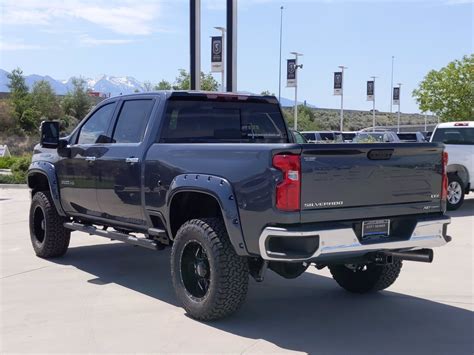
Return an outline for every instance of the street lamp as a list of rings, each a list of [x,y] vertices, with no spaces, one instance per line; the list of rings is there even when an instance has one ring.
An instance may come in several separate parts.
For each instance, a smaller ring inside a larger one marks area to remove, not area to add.
[[[298,111],[297,113],[298,104],[297,97],[298,77],[298,70],[299,68],[303,69],[303,65],[298,65],[298,57],[303,56],[303,54],[301,53],[295,52],[291,52],[289,53],[295,56],[295,78],[296,76],[295,85],[295,96],[294,115],[294,130],[297,130],[297,119]]]
[[[372,98],[373,104],[373,111],[372,109],[373,117],[373,131],[375,131],[376,122],[375,105],[375,82],[377,77],[376,76],[372,76],[373,84],[373,100]]]
[[[344,87],[344,70],[349,68],[342,65],[338,67],[341,69],[341,101],[340,120],[340,130],[342,133],[343,129],[344,112],[343,105]]]
[[[399,91],[398,108],[397,128],[397,133],[400,133],[400,111],[401,93],[401,89],[402,83],[398,83]]]
[[[390,96],[391,94],[390,101],[390,116],[392,116],[393,108],[392,94],[393,86],[394,67],[394,62],[395,56],[392,55],[391,73],[391,89]]]
[[[281,101],[281,82],[282,56],[282,37],[283,17],[283,12],[284,8],[282,5],[280,8],[281,12],[280,25],[280,35],[279,62],[279,94],[278,99],[280,103]]]
[[[222,46],[222,62],[221,81],[221,87],[223,92],[226,92],[225,85],[225,39],[226,27],[217,26],[213,28],[217,29],[215,30],[221,31],[221,35],[222,41],[221,40]]]

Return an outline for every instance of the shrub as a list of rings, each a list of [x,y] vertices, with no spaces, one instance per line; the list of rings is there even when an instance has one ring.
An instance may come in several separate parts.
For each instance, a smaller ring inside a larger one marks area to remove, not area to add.
[[[26,177],[29,166],[31,162],[31,156],[23,156],[19,157],[4,157],[0,158],[0,169],[11,169],[12,175],[0,175],[0,183],[9,184],[26,184]]]

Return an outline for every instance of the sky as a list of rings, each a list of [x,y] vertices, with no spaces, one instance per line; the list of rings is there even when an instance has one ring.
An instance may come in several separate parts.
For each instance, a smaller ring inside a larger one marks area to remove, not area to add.
[[[431,69],[439,69],[451,61],[474,52],[473,33],[474,4],[472,0],[430,0],[406,1],[366,0],[238,0],[238,90],[259,93],[266,90],[278,94],[280,9],[283,5],[283,24],[282,97],[294,98],[294,89],[285,87],[285,59],[291,58],[290,52],[297,51],[305,55],[299,59],[304,66],[299,73],[298,98],[319,107],[340,108],[340,97],[333,95],[333,74],[341,64],[347,67],[344,78],[344,107],[348,109],[370,110],[373,104],[366,101],[366,81],[376,75],[376,109],[387,112],[390,108],[391,64],[394,55],[394,84],[401,83],[401,112],[420,112],[411,92]],[[0,0],[0,68],[9,71],[19,66],[26,74],[49,75],[56,79],[66,79],[72,76],[96,77],[102,74],[117,76],[131,76],[141,81],[159,82],[162,78],[173,82],[180,68],[189,69],[189,0],[51,0],[45,1],[23,0]],[[225,26],[225,0],[202,0],[201,34],[202,48],[202,71],[210,72],[210,36],[219,34],[214,26]],[[220,82],[220,74],[214,75]]]

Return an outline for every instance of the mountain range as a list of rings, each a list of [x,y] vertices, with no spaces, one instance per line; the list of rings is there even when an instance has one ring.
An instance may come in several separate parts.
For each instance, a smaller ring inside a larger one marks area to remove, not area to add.
[[[145,91],[144,84],[132,77],[128,76],[121,77],[106,75],[105,74],[95,78],[84,78],[88,89],[106,94],[112,96],[117,96],[123,94],[130,94],[136,91],[142,92]],[[65,80],[57,80],[47,75],[43,76],[41,75],[34,74],[30,75],[26,75],[25,80],[27,85],[31,89],[35,82],[42,80],[48,81],[57,95],[64,95],[72,89],[72,78]],[[9,80],[7,76],[10,73],[0,68],[0,92],[9,92],[8,84]],[[285,107],[289,107],[294,105],[294,101],[281,97],[281,105]],[[316,107],[312,105],[306,104],[310,107]],[[301,101],[299,104],[303,104]]]

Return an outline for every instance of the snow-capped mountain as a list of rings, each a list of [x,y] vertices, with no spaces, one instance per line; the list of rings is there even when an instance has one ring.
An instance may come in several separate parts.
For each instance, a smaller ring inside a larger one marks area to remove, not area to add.
[[[136,79],[130,76],[120,77],[106,75],[102,75],[96,78],[83,78],[86,82],[87,88],[93,91],[97,91],[108,95],[115,96],[122,94],[129,94],[137,91],[144,91],[143,84]],[[63,95],[72,89],[72,78],[65,80],[56,80],[47,75],[45,76],[34,74],[25,76],[26,85],[31,89],[36,82],[42,80],[48,81],[57,95]],[[8,85],[9,81],[7,77],[8,72],[0,68],[0,92],[8,92],[9,90]]]
[[[86,82],[87,88],[93,91],[99,92],[108,96],[117,96],[123,94],[129,94],[137,91],[141,92],[145,91],[143,83],[132,77],[128,76],[120,77],[107,75],[103,74],[95,78],[83,78]],[[64,80],[57,80],[47,75],[43,76],[35,74],[25,76],[26,83],[31,90],[35,82],[42,80],[48,81],[57,95],[64,95],[73,88],[72,82],[72,78]],[[0,92],[9,92],[8,84],[10,80],[7,78],[8,72],[0,68]],[[284,107],[291,107],[294,105],[294,101],[283,97],[281,99],[281,105]],[[306,104],[310,107],[316,107],[310,104]],[[303,102],[299,102],[299,104],[304,104]]]

